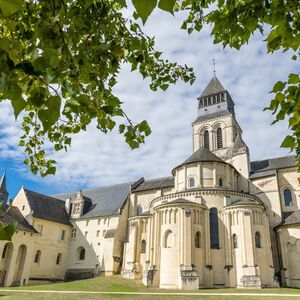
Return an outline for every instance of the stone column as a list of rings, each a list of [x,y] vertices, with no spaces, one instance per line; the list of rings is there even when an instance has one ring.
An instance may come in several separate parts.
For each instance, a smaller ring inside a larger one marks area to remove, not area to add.
[[[227,287],[231,287],[231,276],[230,272],[233,267],[232,258],[232,245],[231,238],[232,234],[231,231],[230,216],[230,212],[226,211],[224,218],[224,235],[225,255],[225,277],[224,275],[225,281],[225,286]]]
[[[238,286],[240,284],[241,287],[256,288],[261,288],[261,282],[257,270],[255,266],[254,255],[253,231],[251,220],[251,211],[246,209],[242,209],[240,215],[239,219],[241,228],[242,236],[242,242],[244,249],[242,249],[243,261],[243,275],[241,279],[241,283],[238,282]]]
[[[284,236],[284,230],[280,229],[277,230],[279,240],[281,253],[282,263],[282,268],[280,271],[282,280],[285,281],[286,284],[289,285],[289,268],[288,259],[286,251],[286,242]]]
[[[214,161],[213,166],[213,187],[217,187],[217,181],[216,168],[216,164]]]
[[[210,238],[210,229],[209,214],[209,210],[205,210],[207,211],[204,211],[204,258],[204,273],[203,271],[204,277],[203,281],[205,289],[206,288],[212,288],[213,286],[213,278],[212,263],[211,259]]]

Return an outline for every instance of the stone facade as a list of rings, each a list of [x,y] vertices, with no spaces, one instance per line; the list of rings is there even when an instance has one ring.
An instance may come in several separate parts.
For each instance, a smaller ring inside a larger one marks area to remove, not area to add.
[[[141,280],[147,286],[164,288],[189,289],[227,287],[249,288],[276,287],[281,283],[288,286],[300,287],[300,222],[299,177],[294,156],[250,162],[249,150],[242,138],[242,131],[236,119],[233,100],[215,76],[198,99],[198,115],[193,125],[193,153],[182,163],[175,166],[170,177],[144,180],[88,190],[76,191],[51,197],[36,193],[22,188],[14,200],[5,222],[16,216],[20,219],[20,225],[11,242],[1,241],[0,285],[24,285],[37,280],[72,280],[119,273],[128,278]],[[6,181],[4,176],[0,181],[1,201],[7,201]]]

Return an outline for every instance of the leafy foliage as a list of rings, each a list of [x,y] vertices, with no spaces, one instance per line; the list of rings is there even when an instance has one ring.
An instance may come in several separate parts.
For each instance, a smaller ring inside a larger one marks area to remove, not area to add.
[[[212,26],[211,35],[213,36],[215,44],[221,43],[225,47],[227,46],[238,49],[243,45],[248,43],[251,36],[257,29],[262,35],[266,44],[266,48],[268,52],[272,52],[280,50],[285,52],[289,50],[293,53],[292,59],[299,62],[300,52],[299,48],[300,44],[300,1],[294,0],[195,0],[164,0],[164,7],[168,7],[168,11],[172,13],[180,11],[186,11],[189,15],[180,27],[185,30],[190,34],[194,31],[200,31],[206,23]],[[289,118],[289,125],[292,131],[292,135],[287,136],[284,140],[281,146],[292,150],[296,150],[298,157],[298,164],[300,168],[300,165],[300,120],[300,86],[299,75],[292,73],[286,82],[277,81],[272,91],[275,95],[267,109],[271,110],[275,116],[275,123],[286,118]],[[154,8],[150,11],[144,11],[143,20],[146,20]],[[148,0],[139,0],[141,6],[141,2],[148,2]]]
[[[0,224],[0,241],[4,240],[9,241],[11,241],[11,239],[17,228],[17,223],[16,221],[12,221],[10,224],[6,225],[4,225],[1,221]],[[2,220],[4,215],[9,207],[8,207],[2,203],[0,203],[0,220]]]
[[[11,101],[15,116],[23,118],[22,123],[23,134],[20,140],[20,146],[24,147],[27,157],[25,161],[33,173],[40,172],[42,176],[56,173],[55,161],[46,157],[45,142],[50,141],[56,151],[65,150],[71,145],[71,135],[85,130],[92,121],[96,121],[97,127],[100,131],[107,133],[116,127],[118,120],[119,132],[124,135],[125,140],[132,149],[137,148],[151,132],[146,121],[132,122],[122,108],[122,102],[113,94],[113,88],[117,82],[121,64],[126,63],[131,65],[132,71],[136,70],[145,78],[150,78],[150,88],[155,91],[159,88],[164,90],[179,79],[192,83],[195,79],[191,68],[166,61],[161,58],[161,53],[154,50],[154,40],[144,34],[139,25],[133,20],[124,18],[121,11],[126,7],[126,0],[79,0],[51,0],[47,1],[29,0],[0,0],[0,101],[7,100]],[[145,11],[149,14],[156,5],[156,1],[135,0],[135,5],[144,22],[146,21]],[[170,4],[162,0],[158,4],[164,9],[170,9]]]

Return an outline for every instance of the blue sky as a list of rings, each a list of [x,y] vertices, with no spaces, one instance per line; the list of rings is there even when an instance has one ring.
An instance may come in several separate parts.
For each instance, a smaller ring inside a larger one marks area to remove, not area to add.
[[[24,158],[23,150],[17,146],[20,133],[8,103],[0,103],[0,173],[7,169],[7,178],[10,197],[14,196],[21,186],[40,192],[50,194],[74,190],[81,188],[100,186],[136,180],[142,176],[149,178],[170,176],[172,168],[192,153],[191,124],[197,116],[197,99],[213,75],[212,59],[215,58],[217,76],[223,85],[230,93],[235,103],[236,117],[243,130],[243,137],[250,150],[251,160],[257,160],[289,154],[288,150],[279,147],[288,130],[286,122],[271,126],[272,118],[271,112],[261,110],[268,105],[272,95],[268,94],[276,80],[285,80],[290,72],[299,72],[295,62],[291,60],[292,53],[280,53],[270,54],[266,53],[264,39],[259,33],[250,39],[250,43],[240,50],[224,49],[219,45],[214,45],[210,36],[210,28],[205,28],[202,32],[189,35],[181,29],[182,16],[178,14],[175,18],[168,14],[157,11],[147,21],[145,31],[151,36],[155,36],[157,49],[164,52],[164,57],[193,67],[197,77],[193,86],[180,82],[166,91],[151,92],[149,82],[141,78],[138,73],[131,73],[128,66],[123,67],[115,91],[124,103],[125,110],[134,121],[148,120],[152,129],[152,134],[138,150],[131,151],[125,143],[124,138],[115,131],[107,135],[101,134],[92,124],[87,131],[74,136],[71,149],[67,152],[49,153],[58,163],[58,170],[56,176],[41,177],[32,175],[22,162]]]

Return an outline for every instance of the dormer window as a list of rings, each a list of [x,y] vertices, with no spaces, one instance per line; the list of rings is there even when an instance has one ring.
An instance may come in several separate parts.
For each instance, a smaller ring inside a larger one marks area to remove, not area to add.
[[[188,184],[190,188],[194,188],[195,186],[195,180],[192,176],[190,179],[189,177],[189,184]]]

